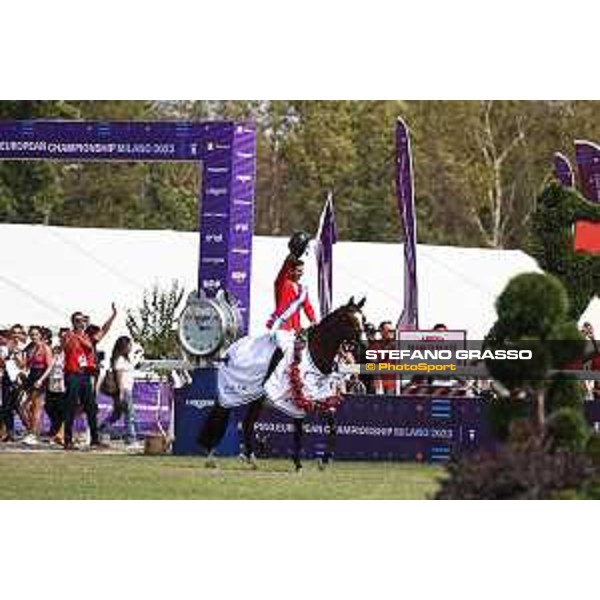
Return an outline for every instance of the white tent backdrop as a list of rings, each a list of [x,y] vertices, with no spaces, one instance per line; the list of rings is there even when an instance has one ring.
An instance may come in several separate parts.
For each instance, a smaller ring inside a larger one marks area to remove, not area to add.
[[[92,316],[92,322],[100,324],[109,316],[111,301],[115,301],[121,313],[105,346],[125,331],[124,309],[138,307],[144,290],[157,283],[166,288],[173,279],[179,280],[188,292],[196,287],[198,252],[198,234],[168,231],[46,227],[47,226],[2,224],[0,231],[0,326],[14,323],[47,325],[53,327],[66,326],[71,311],[80,310]],[[466,329],[471,340],[483,336],[495,320],[494,301],[510,278],[520,273],[539,270],[534,260],[523,252],[468,248],[418,245],[418,256],[420,326],[427,329],[440,321],[453,329]],[[334,247],[334,306],[346,301],[352,294],[357,298],[367,295],[366,316],[375,324],[388,319],[395,323],[401,310],[403,289],[403,253],[401,244],[341,242]],[[273,280],[287,252],[287,238],[255,236],[254,241],[251,300],[251,333],[264,332],[266,319],[273,309]],[[317,311],[316,264],[311,254],[306,260],[306,279]]]

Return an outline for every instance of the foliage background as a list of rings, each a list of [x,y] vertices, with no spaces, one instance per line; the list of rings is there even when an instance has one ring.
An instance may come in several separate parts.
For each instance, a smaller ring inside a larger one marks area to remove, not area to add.
[[[400,235],[394,195],[393,134],[395,118],[403,115],[412,129],[414,149],[419,242],[505,248],[525,247],[526,235],[535,200],[551,176],[551,161],[554,150],[571,154],[573,138],[600,139],[600,102],[588,101],[277,101],[1,101],[0,119],[70,118],[79,119],[255,119],[259,129],[256,234],[286,235],[298,228],[315,231],[319,212],[328,190],[333,191],[341,240],[396,241]],[[197,192],[201,175],[195,165],[4,162],[0,164],[0,222],[37,223],[78,226],[195,230],[197,225]]]

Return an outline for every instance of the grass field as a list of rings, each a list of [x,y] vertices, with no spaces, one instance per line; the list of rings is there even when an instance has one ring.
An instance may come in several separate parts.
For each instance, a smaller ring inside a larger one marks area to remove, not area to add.
[[[266,460],[261,462],[259,470],[251,471],[234,459],[222,459],[217,469],[204,469],[202,458],[169,456],[151,457],[140,455],[103,455],[99,453],[50,453],[27,452],[23,453],[0,453],[0,499],[421,499],[430,497],[435,491],[443,469],[433,466],[402,463],[373,463],[337,462],[328,471],[320,472],[314,463],[307,461],[302,474],[293,473],[290,462],[282,460]]]

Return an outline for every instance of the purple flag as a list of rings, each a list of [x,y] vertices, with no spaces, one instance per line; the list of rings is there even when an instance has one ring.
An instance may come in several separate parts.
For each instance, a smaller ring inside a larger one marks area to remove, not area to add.
[[[597,144],[584,140],[575,140],[576,157],[580,178],[583,193],[586,198],[595,203],[600,203],[600,148]]]
[[[553,157],[554,169],[554,174],[564,187],[570,188],[574,187],[574,174],[570,163],[567,157],[560,152],[556,152]]]
[[[316,238],[316,252],[318,272],[318,290],[320,309],[320,315],[321,319],[328,315],[331,311],[332,307],[332,270],[333,246],[337,241],[337,232],[331,192],[329,194],[321,214],[318,232]]]
[[[403,310],[398,323],[398,329],[418,329],[418,300],[416,254],[416,222],[413,174],[412,156],[409,132],[408,128],[402,119],[398,118],[396,129],[396,187],[398,206],[400,212],[404,246],[404,301]]]

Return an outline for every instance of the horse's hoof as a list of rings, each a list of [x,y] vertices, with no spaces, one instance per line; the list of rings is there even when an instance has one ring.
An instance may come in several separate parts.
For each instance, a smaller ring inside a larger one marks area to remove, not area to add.
[[[295,464],[295,473],[300,474],[301,474],[303,468],[301,464]]]
[[[317,462],[318,469],[321,471],[325,471],[331,467],[331,459],[325,460],[323,458],[319,458]]]
[[[242,463],[247,466],[252,470],[257,470],[258,468],[258,464],[256,458],[254,454],[249,455],[249,456],[242,453],[243,454],[240,454],[239,458]]]
[[[206,457],[204,465],[206,469],[215,469],[217,466],[217,462],[214,456],[210,455]]]

